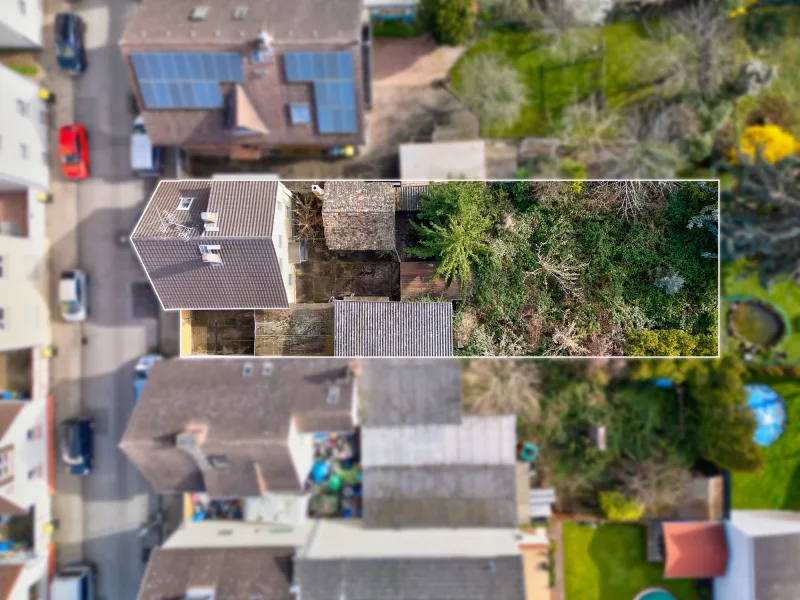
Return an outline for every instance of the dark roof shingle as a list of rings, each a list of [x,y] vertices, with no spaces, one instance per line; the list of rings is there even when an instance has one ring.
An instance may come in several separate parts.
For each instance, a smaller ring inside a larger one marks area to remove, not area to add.
[[[396,193],[393,184],[389,182],[329,181],[325,183],[322,211],[326,245],[332,250],[395,250],[395,214]]]

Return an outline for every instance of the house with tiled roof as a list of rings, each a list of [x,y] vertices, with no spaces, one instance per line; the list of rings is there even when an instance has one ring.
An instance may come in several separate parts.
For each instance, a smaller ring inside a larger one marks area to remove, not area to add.
[[[196,309],[285,309],[295,300],[296,292],[294,266],[302,260],[303,246],[292,241],[292,195],[278,180],[161,180],[132,233],[131,242],[150,280],[164,310]]]
[[[46,590],[52,539],[47,525],[52,521],[51,510],[50,481],[52,465],[50,455],[47,402],[4,400],[0,402],[0,514],[5,532],[0,557],[0,598],[7,600],[28,600],[31,589]]]
[[[343,300],[335,302],[334,315],[334,352],[336,356],[367,357],[444,357],[453,356],[452,302],[402,302]]]
[[[313,461],[313,434],[352,431],[358,422],[356,382],[353,363],[342,359],[286,360],[213,358],[209,359],[178,359],[159,361],[154,366],[120,443],[120,447],[158,493],[183,492],[203,492],[212,498],[261,496],[268,492],[301,493]]]
[[[277,148],[327,148],[364,143],[364,112],[370,103],[371,89],[370,29],[361,0],[276,0],[258,2],[210,0],[199,4],[193,0],[143,0],[118,42],[148,134],[155,145],[181,146],[197,153],[227,155],[235,159],[256,159]]]
[[[386,251],[395,251],[395,212],[397,197],[395,185],[391,182],[337,181],[326,181],[323,188],[314,187],[314,192],[322,198],[322,213],[326,246],[332,250],[355,251],[363,250]]]

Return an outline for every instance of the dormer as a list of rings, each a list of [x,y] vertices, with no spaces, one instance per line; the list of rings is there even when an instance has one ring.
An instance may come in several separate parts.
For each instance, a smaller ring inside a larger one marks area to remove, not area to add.
[[[203,222],[205,231],[219,231],[218,217],[218,213],[212,212],[201,212],[201,218]]]

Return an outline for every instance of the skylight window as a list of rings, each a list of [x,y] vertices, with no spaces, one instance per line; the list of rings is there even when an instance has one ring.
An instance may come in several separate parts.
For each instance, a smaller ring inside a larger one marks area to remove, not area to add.
[[[247,15],[248,11],[248,6],[239,6],[234,9],[233,18],[236,20],[244,20]]]
[[[192,21],[204,21],[208,13],[209,7],[199,6],[194,8],[189,18]]]
[[[290,114],[292,125],[302,125],[310,123],[310,111],[308,103],[292,103],[290,106]]]
[[[189,210],[190,207],[194,199],[193,197],[180,197],[179,203],[176,210]]]
[[[340,389],[337,387],[331,387],[328,392],[327,401],[328,404],[338,404],[340,397]]]

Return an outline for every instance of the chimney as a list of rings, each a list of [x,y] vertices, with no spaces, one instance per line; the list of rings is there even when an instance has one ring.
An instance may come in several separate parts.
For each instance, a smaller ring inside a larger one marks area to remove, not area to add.
[[[204,231],[219,231],[218,218],[218,213],[210,212],[201,212],[201,218],[204,223]]]
[[[361,362],[356,360],[357,361],[351,361],[348,365],[348,374],[352,377],[359,377],[362,373],[362,366]]]
[[[315,195],[316,196],[321,199],[324,197],[324,189],[317,185],[312,185],[311,190],[312,188],[312,191]]]

